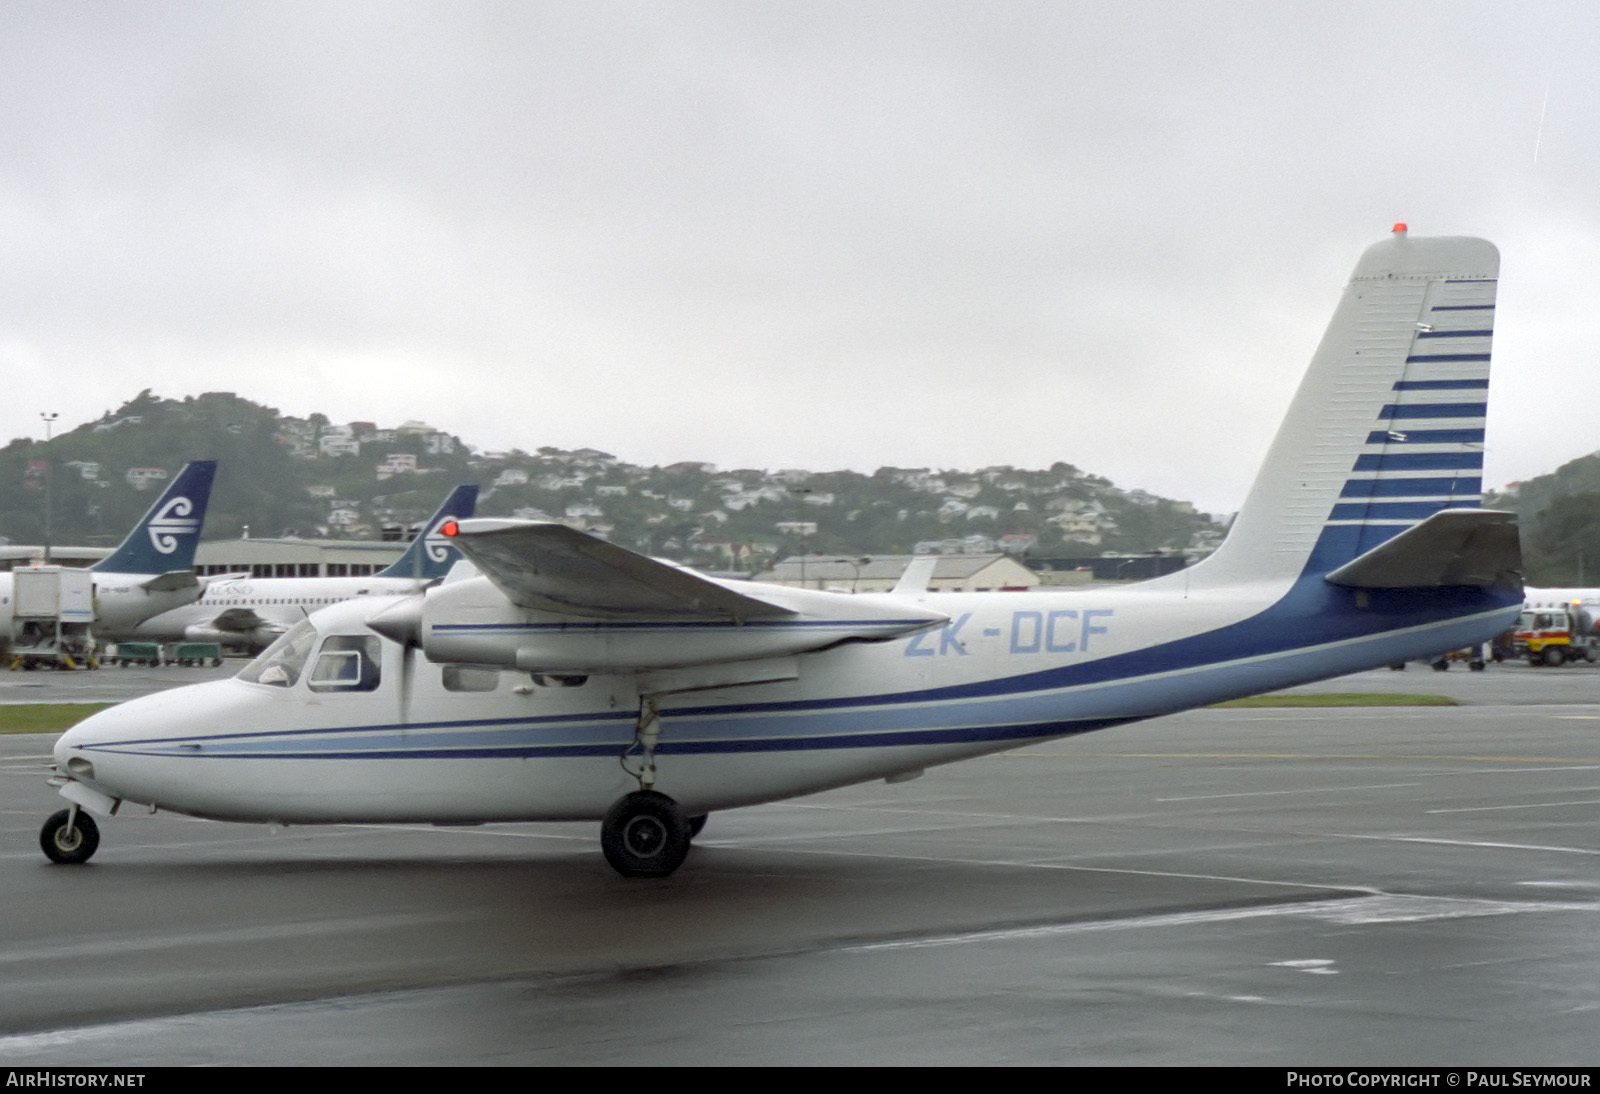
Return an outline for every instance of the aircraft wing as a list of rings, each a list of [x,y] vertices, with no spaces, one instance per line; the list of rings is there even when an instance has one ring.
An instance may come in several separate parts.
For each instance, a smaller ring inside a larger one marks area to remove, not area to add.
[[[480,518],[458,521],[452,541],[486,578],[515,604],[528,609],[597,618],[644,616],[659,618],[737,620],[791,616],[794,610],[728,588],[701,575],[641,555],[560,524]]]
[[[1480,509],[1451,509],[1440,511],[1325,576],[1328,583],[1357,588],[1422,588],[1448,586],[1490,587],[1513,579],[1520,583],[1521,555],[1515,513]]]

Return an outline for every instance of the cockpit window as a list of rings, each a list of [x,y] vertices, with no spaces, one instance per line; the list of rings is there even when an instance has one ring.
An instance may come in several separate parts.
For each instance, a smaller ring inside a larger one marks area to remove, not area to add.
[[[249,682],[287,688],[293,686],[298,679],[308,657],[317,640],[317,632],[309,620],[302,620],[278,639],[237,674],[237,678]]]
[[[380,681],[381,648],[379,638],[371,635],[333,635],[325,640],[317,656],[309,681],[310,690],[321,692],[334,691],[368,692],[376,690]]]

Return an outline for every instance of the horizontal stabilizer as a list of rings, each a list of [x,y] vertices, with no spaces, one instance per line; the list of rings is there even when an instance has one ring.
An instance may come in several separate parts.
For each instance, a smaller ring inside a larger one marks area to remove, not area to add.
[[[1511,581],[1520,582],[1521,559],[1519,535],[1513,512],[1477,509],[1449,509],[1438,512],[1326,575],[1327,582],[1351,588],[1426,588],[1448,586],[1488,587]]]
[[[483,518],[460,521],[452,543],[514,604],[529,609],[594,618],[645,616],[656,618],[740,620],[791,616],[792,610],[740,593],[694,573],[632,552],[561,524]]]
[[[201,583],[192,570],[176,570],[160,574],[142,583],[140,587],[151,593],[176,591],[182,589],[199,587]]]

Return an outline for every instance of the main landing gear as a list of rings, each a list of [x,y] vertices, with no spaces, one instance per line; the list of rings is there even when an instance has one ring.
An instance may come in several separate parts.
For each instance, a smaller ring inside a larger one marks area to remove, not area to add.
[[[40,832],[40,846],[46,856],[56,864],[80,864],[88,861],[96,851],[99,841],[98,828],[92,817],[75,806],[58,811],[47,820]]]
[[[644,696],[641,702],[635,737],[620,756],[624,769],[638,781],[640,789],[624,796],[614,803],[602,821],[601,840],[603,853],[611,866],[624,877],[659,878],[669,876],[685,861],[692,839],[702,831],[708,815],[687,816],[675,800],[653,789],[657,775],[655,755],[661,732],[661,720],[655,696]]]
[[[629,793],[615,803],[602,821],[601,839],[603,852],[610,865],[623,877],[656,878],[668,876],[680,866],[688,853],[694,829],[693,823],[673,799],[650,789]]]

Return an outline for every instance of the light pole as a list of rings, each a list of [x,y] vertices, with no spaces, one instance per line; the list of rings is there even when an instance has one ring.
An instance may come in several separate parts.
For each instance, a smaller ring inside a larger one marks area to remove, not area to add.
[[[44,565],[49,565],[51,560],[51,530],[53,475],[53,464],[50,458],[49,447],[52,437],[53,425],[59,417],[59,412],[41,412],[40,416],[44,424],[46,435],[44,529],[43,558]]]

